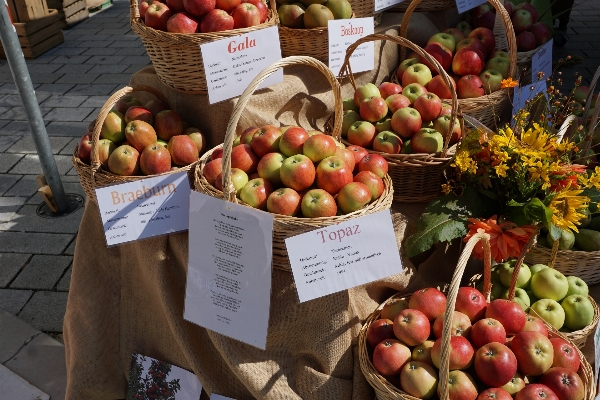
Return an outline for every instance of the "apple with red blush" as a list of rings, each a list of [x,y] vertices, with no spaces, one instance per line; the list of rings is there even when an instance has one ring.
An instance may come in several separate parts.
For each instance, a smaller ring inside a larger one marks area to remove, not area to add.
[[[369,122],[373,123],[378,121],[384,118],[388,113],[388,107],[386,101],[381,97],[371,97],[364,100],[360,103],[359,109],[359,113],[362,119]]]
[[[444,70],[448,70],[451,68],[453,55],[452,51],[445,47],[439,43],[428,43],[424,49],[430,56],[437,60]],[[432,71],[437,71],[437,68],[424,57],[419,55],[419,63],[420,63],[426,66]]]
[[[471,329],[471,342],[475,348],[479,348],[487,344],[492,342],[505,343],[506,339],[506,331],[500,322],[492,318],[483,318],[474,323]]]
[[[183,0],[183,4],[186,11],[190,14],[197,17],[206,15],[207,14],[216,7],[216,0]]]
[[[585,398],[586,392],[585,386],[577,372],[567,368],[557,367],[550,368],[540,379],[539,383],[546,386],[555,393],[559,400],[582,400]]]
[[[398,154],[402,147],[402,139],[391,131],[383,131],[378,133],[374,139],[372,146],[373,150],[385,153],[392,154]]]
[[[250,145],[253,151],[258,157],[262,157],[269,153],[279,152],[279,147],[280,139],[282,135],[281,131],[277,127],[270,125],[266,125],[257,130],[254,134],[250,143]]]
[[[240,145],[233,147],[231,153],[231,167],[241,169],[249,175],[256,172],[259,160],[259,158],[252,150],[250,145],[246,144],[240,144]]]
[[[513,377],[517,371],[517,360],[510,348],[498,342],[491,342],[481,347],[476,351],[474,359],[474,367],[477,377],[486,385],[494,387],[500,387],[508,383]]]
[[[411,101],[407,97],[400,93],[398,94],[394,94],[389,96],[386,100],[389,112],[393,115],[397,110],[407,107],[411,106]]]
[[[393,330],[396,337],[397,338],[408,346],[415,346],[424,343],[429,337],[431,330],[429,319],[425,314],[418,310],[410,308],[401,311],[396,317],[393,323]]]
[[[144,23],[149,27],[158,30],[167,31],[167,21],[172,17],[173,13],[166,4],[157,2],[151,4],[147,9],[145,13]]]
[[[361,209],[370,203],[372,195],[368,187],[362,183],[353,181],[343,186],[337,194],[336,201],[342,213],[346,214],[354,212]]]
[[[541,333],[545,336],[548,337],[548,331],[542,319],[539,318],[532,315],[527,314],[526,318],[526,322],[522,330],[523,331],[535,331]]]
[[[208,12],[202,19],[200,26],[200,32],[205,33],[225,31],[234,29],[234,20],[232,16],[224,10],[218,9],[213,9]]]
[[[320,161],[316,169],[316,178],[315,182],[318,188],[325,190],[333,196],[337,194],[344,186],[353,181],[353,176],[352,171],[344,160],[345,159],[335,156],[330,156]]]
[[[452,94],[451,89],[447,86],[441,75],[435,75],[432,79],[427,85],[428,92],[436,94],[439,98],[446,99],[452,99]],[[454,79],[450,79],[450,82],[455,90],[456,86]]]
[[[525,331],[517,334],[513,339],[511,345],[511,349],[517,358],[519,371],[525,375],[529,375],[536,376],[544,374],[552,365],[554,356],[554,352],[552,344],[549,338],[538,332],[532,331]]]
[[[289,216],[295,216],[299,214],[300,210],[301,196],[294,189],[288,188],[281,188],[272,192],[267,199],[267,210],[272,213]]]
[[[419,112],[415,109],[411,107],[406,107],[396,111],[392,116],[391,123],[393,131],[403,139],[409,139],[421,129],[423,121]]]
[[[458,80],[456,88],[457,94],[458,99],[476,98],[485,95],[485,91],[482,80],[476,75],[466,75]]]
[[[90,162],[92,147],[92,140],[90,134],[84,134],[81,138],[77,146],[77,153],[79,158],[83,163],[87,164],[91,163]]]
[[[471,287],[466,286],[459,288],[455,304],[455,310],[467,315],[472,323],[484,318],[487,305],[486,299],[480,291]]]
[[[358,164],[358,168],[359,172],[366,171],[370,171],[376,174],[381,180],[388,172],[388,164],[386,160],[381,156],[377,154],[369,154],[364,157],[361,160]]]
[[[418,111],[420,115],[423,122],[429,122],[434,120],[438,118],[441,112],[442,106],[442,101],[436,94],[432,93],[428,93],[418,97],[413,104],[413,108]]]
[[[469,368],[473,362],[475,352],[470,342],[464,336],[450,336],[450,346],[449,369],[452,370],[460,369],[461,370]],[[435,342],[431,350],[431,356],[433,364],[438,368],[440,368],[440,363],[443,338],[439,337]]]
[[[439,290],[436,288],[430,287],[416,291],[411,297],[409,301],[409,308],[416,309],[424,313],[430,321],[433,321],[445,312],[447,301],[446,296]]]
[[[548,387],[545,385],[537,383],[533,383],[528,385],[516,394],[515,400],[559,400],[558,396]]]
[[[256,179],[249,180],[240,191],[239,194],[240,199],[252,207],[263,210],[267,210],[267,202],[269,195],[273,192],[273,188],[269,181],[261,178],[254,178]]]
[[[266,20],[268,16],[268,9],[264,2],[261,0],[242,0],[241,3],[250,3],[256,6],[258,9],[260,13],[261,19],[260,18],[260,23],[264,23]]]
[[[171,156],[169,151],[164,147],[156,143],[147,146],[141,153],[139,162],[141,171],[145,175],[154,175],[168,172],[171,168]]]
[[[242,3],[237,6],[233,9],[232,15],[234,22],[234,28],[237,29],[246,28],[254,26],[259,25],[261,21],[261,13],[255,5],[251,3]]]
[[[458,311],[453,311],[451,322],[451,336],[462,336],[469,340],[471,329],[471,322],[468,316]],[[432,330],[436,338],[441,338],[442,336],[445,315],[445,311],[444,313],[437,317],[434,321],[432,325]]]
[[[550,341],[552,344],[554,351],[554,356],[553,360],[552,367],[559,367],[568,368],[574,371],[578,371],[580,366],[580,362],[581,362],[579,354],[576,348],[572,344],[565,340],[557,337],[558,338],[551,338]]]
[[[496,40],[494,34],[492,30],[484,27],[480,27],[473,30],[468,36],[468,38],[474,38],[478,39],[483,43],[487,50],[485,54],[488,54],[494,51],[496,47]]]
[[[377,372],[385,376],[399,375],[404,365],[411,360],[411,350],[406,345],[395,339],[390,338],[382,341],[375,346],[373,353],[373,366]]]
[[[367,155],[369,154],[367,150],[364,147],[356,145],[351,145],[346,147],[346,149],[352,152],[354,156],[355,164],[354,170],[353,173],[356,174],[359,172],[358,169],[358,165],[361,160]]]
[[[288,129],[281,135],[279,145],[279,151],[283,154],[288,157],[298,154],[302,154],[303,150],[304,144],[309,137],[307,131],[302,128],[298,127],[292,127]],[[243,142],[243,135],[242,140]]]
[[[493,387],[484,390],[478,394],[477,400],[513,400],[512,396],[505,390],[501,388],[493,388]]]
[[[486,309],[485,318],[492,318],[498,320],[502,325],[505,328],[507,336],[512,336],[517,334],[522,331],[526,321],[526,314],[519,305],[515,302],[504,299],[496,299],[489,303]]]
[[[370,325],[367,331],[366,338],[369,345],[373,348],[383,341],[387,339],[396,339],[393,329],[393,321],[388,319],[383,318],[374,321]]]
[[[383,83],[379,85],[378,90],[379,88],[380,96],[386,101],[388,97],[394,94],[398,94],[402,93],[402,86],[399,86],[401,85],[390,82],[383,82]]]
[[[483,71],[484,65],[484,57],[482,53],[477,50],[468,48],[463,48],[458,50],[453,59],[452,64],[452,70],[455,74],[463,76],[468,75],[479,75]]]
[[[352,144],[357,146],[371,148],[373,144],[374,139],[377,134],[375,126],[371,123],[367,121],[358,121],[351,125],[348,130],[347,135],[347,141]]]
[[[286,187],[290,187],[298,192],[300,192],[312,186],[315,180],[316,170],[312,161],[304,155],[300,154],[296,154],[284,160],[280,168],[280,177],[282,182]]]
[[[216,178],[222,171],[222,158],[217,158],[207,162],[203,169],[202,173],[210,185],[215,186],[215,182]]]

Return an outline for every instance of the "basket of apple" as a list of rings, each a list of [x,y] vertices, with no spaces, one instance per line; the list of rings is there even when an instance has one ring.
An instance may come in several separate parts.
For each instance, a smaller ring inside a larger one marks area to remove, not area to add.
[[[170,109],[164,97],[158,91],[148,87],[125,87],[113,94],[101,109],[97,118],[88,128],[88,132],[81,139],[73,155],[73,161],[86,194],[96,203],[95,189],[99,187],[141,179],[150,176],[155,176],[190,170],[206,147],[206,139],[199,129],[187,125],[176,111]],[[151,100],[144,105],[140,100],[130,93],[141,91],[148,92],[154,95],[158,100]]]
[[[367,148],[369,152],[383,156],[388,162],[390,175],[395,188],[393,200],[407,202],[420,202],[429,201],[438,196],[443,182],[443,170],[455,152],[457,143],[461,135],[462,125],[457,116],[459,112],[455,90],[450,84],[451,79],[435,59],[416,45],[401,37],[378,34],[363,37],[351,45],[347,50],[344,63],[340,71],[340,80],[347,76],[355,90],[353,98],[344,100],[344,116],[342,130],[342,135],[345,144]],[[388,40],[409,48],[421,55],[441,73],[437,77],[444,86],[449,88],[449,97],[454,106],[445,104],[436,94],[427,91],[422,85],[416,84],[401,85],[390,82],[384,82],[378,87],[370,83],[360,87],[356,87],[349,62],[354,50],[363,43],[377,40]]]
[[[342,106],[340,85],[328,67],[314,58],[303,56],[283,58],[262,71],[245,90],[234,108],[222,146],[218,146],[208,151],[202,158],[195,171],[195,189],[204,194],[256,208],[274,214],[273,237],[273,265],[280,269],[291,270],[284,240],[288,237],[376,212],[390,209],[393,198],[393,190],[386,160],[379,155],[369,154],[363,149],[348,150],[339,140],[342,122]],[[316,131],[309,132],[298,126],[278,128],[270,125],[246,128],[242,135],[235,137],[239,119],[249,99],[260,84],[279,68],[301,65],[314,68],[325,76],[331,85],[335,101],[335,121],[332,136]]]
[[[197,94],[208,94],[207,85],[200,45],[277,25],[277,16],[274,9],[269,9],[263,0],[171,0],[164,1],[154,0],[130,0],[130,22],[132,29],[142,40],[158,77],[167,85],[181,92]]]
[[[456,0],[422,0],[418,6],[417,6],[415,11],[420,12],[438,11],[442,11],[450,9],[456,6]],[[408,8],[411,2],[409,1],[404,1],[390,9],[396,12],[405,12]]]
[[[518,304],[508,299],[496,299],[489,302],[491,260],[488,238],[485,234],[478,233],[471,238],[463,250],[446,296],[436,288],[421,289],[410,296],[395,295],[382,304],[368,317],[359,334],[359,354],[361,370],[375,390],[379,400],[403,399],[482,400],[502,399],[531,400],[592,400],[595,395],[593,372],[585,357],[571,341],[541,319],[526,315]],[[472,250],[478,241],[482,241],[486,252],[484,271],[484,294],[472,287],[459,287],[464,270]]]
[[[458,103],[461,113],[474,117],[488,127],[494,127],[505,110],[510,108],[510,89],[503,85],[502,81],[509,78],[513,79],[517,77],[516,41],[510,17],[498,0],[490,0],[489,4],[495,7],[504,25],[507,40],[502,43],[498,41],[492,30],[482,27],[474,30],[467,34],[454,28],[433,35],[429,40],[424,50],[435,59],[450,76],[458,97]],[[449,89],[436,77],[437,71],[423,56],[414,52],[407,56],[406,48],[401,48],[400,64],[394,78],[403,86],[413,83],[417,83],[427,90],[436,94],[443,99],[449,99]],[[412,12],[421,1],[414,0],[405,14],[400,29],[400,37],[406,37],[408,26]]]

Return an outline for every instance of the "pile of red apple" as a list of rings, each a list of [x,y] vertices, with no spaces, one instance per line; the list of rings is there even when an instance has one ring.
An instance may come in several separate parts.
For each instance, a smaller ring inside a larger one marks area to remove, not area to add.
[[[483,295],[475,288],[461,287],[458,292],[451,328],[448,386],[449,400],[583,400],[585,393],[584,385],[578,373],[581,361],[574,345],[561,338],[549,338],[547,329],[541,319],[526,314],[517,303],[504,299],[497,299],[487,304]],[[390,382],[408,394],[418,398],[427,399],[439,395],[439,372],[442,343],[442,333],[447,302],[445,295],[434,287],[417,291],[407,300],[397,298],[389,301],[383,307],[380,317],[369,326],[366,338],[372,352],[372,366]]]
[[[443,103],[439,96],[427,90],[422,84],[412,83],[405,86],[389,82],[384,82],[378,87],[370,83],[357,88],[353,98],[345,99],[343,103],[344,110],[342,136],[351,144],[389,154],[436,153],[442,151],[445,136],[450,131],[451,107]],[[450,144],[456,143],[461,136],[461,124],[456,120],[451,131]],[[430,81],[430,87],[435,87],[437,81]]]
[[[101,128],[100,139],[97,144],[99,160],[104,168],[115,174],[123,176],[161,174],[196,162],[206,146],[205,137],[198,128],[190,127],[184,122],[176,111],[168,109],[166,104],[157,100],[151,100],[144,106],[139,99],[132,96],[125,96],[119,100],[104,120]],[[92,138],[95,121],[88,126],[88,132],[80,140],[77,151],[81,162],[89,164],[92,148]]]
[[[363,147],[353,146],[343,148],[333,138],[318,131],[307,131],[301,127],[291,126],[278,128],[269,124],[260,128],[250,127],[235,139],[231,154],[231,181],[236,191],[237,197],[252,207],[287,216],[302,216],[308,218],[327,217],[354,212],[379,198],[384,190],[383,179],[388,170],[388,164],[381,155],[369,154]],[[223,149],[214,149],[202,172],[206,180],[218,190],[222,190],[222,159]]]
[[[509,77],[510,62],[508,53],[496,49],[496,39],[491,29],[480,27],[470,31],[470,28],[464,31],[457,28],[450,28],[431,37],[424,48],[427,53],[437,60],[444,70],[448,72],[453,81],[458,99],[476,98],[496,91],[501,89],[501,81]],[[450,99],[450,91],[431,64],[423,57],[412,52],[400,65],[397,71],[397,79],[404,86],[415,83],[444,99]]]
[[[266,4],[260,0],[168,0],[164,1],[154,0],[141,0],[139,4],[140,17],[148,27],[173,33],[205,33],[252,27],[265,22],[268,16],[268,10]]]

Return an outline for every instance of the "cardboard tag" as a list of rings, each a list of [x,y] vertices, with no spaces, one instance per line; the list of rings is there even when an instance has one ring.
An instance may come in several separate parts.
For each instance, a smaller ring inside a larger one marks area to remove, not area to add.
[[[487,2],[487,0],[456,0],[457,9],[459,14],[465,12],[474,8],[482,4]]]
[[[594,386],[598,388],[598,382],[600,366],[600,324],[597,325],[594,335],[595,362],[594,365]]]
[[[211,104],[241,95],[252,80],[264,69],[273,63],[281,59],[281,51],[277,26],[271,27],[224,39],[200,45],[207,82],[209,102]],[[264,88],[277,83],[283,82],[283,70],[280,69],[268,77],[258,88]]]
[[[213,393],[210,397],[211,400],[235,400],[235,399],[221,395]]]
[[[374,7],[374,12],[378,12],[388,8],[392,7],[405,1],[407,0],[375,0]]]
[[[401,272],[403,268],[399,253],[391,216],[389,210],[376,213],[292,237],[285,240],[300,302],[311,300],[390,276]]]
[[[337,20],[330,20],[328,24],[329,60],[329,67],[335,75],[338,75],[344,60],[347,48],[359,39],[363,37],[374,33],[374,21],[372,16],[365,18],[360,18]],[[350,59],[350,63],[353,73],[368,71],[374,69],[374,42],[367,42],[356,48]]]
[[[190,189],[187,172],[180,172],[152,178],[143,179],[121,184],[95,189],[107,243],[110,246],[155,236],[188,230],[189,195]]]
[[[544,81],[552,76],[552,57],[553,39],[541,46],[537,52],[533,55],[532,60],[532,80],[538,82],[537,73],[541,71],[544,73],[544,77],[542,79]]]
[[[544,79],[533,84],[522,87],[515,87],[513,94],[513,106],[512,115],[514,116],[518,110],[523,108],[525,105],[527,100],[533,99],[538,93],[543,92],[547,98],[546,87],[546,82]]]
[[[271,280],[273,215],[245,206],[232,203],[196,192],[191,192],[189,216],[189,258],[184,313],[184,319],[216,332],[265,350],[269,317]]]

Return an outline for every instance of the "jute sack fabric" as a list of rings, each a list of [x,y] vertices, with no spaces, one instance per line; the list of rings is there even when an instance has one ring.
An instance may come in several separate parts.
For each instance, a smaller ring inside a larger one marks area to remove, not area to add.
[[[88,200],[81,224],[76,247],[64,328],[68,380],[66,400],[121,399],[125,397],[131,356],[134,352],[167,361],[194,372],[208,393],[217,393],[237,399],[338,399],[343,400],[374,399],[374,394],[360,371],[355,345],[362,323],[379,304],[397,291],[411,292],[423,286],[408,258],[403,260],[403,273],[362,286],[304,303],[299,303],[292,275],[288,272],[273,269],[269,330],[266,351],[261,350],[215,333],[183,320],[183,313],[188,251],[188,234],[183,233],[153,238],[106,249],[104,236],[97,206]],[[394,214],[398,242],[408,235],[413,228],[402,214]]]

